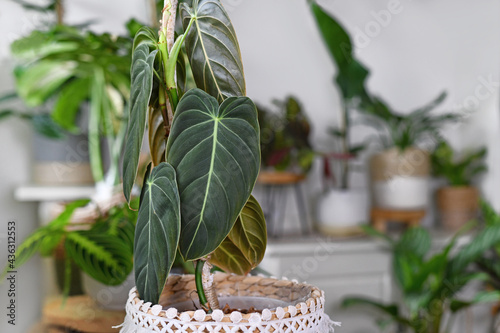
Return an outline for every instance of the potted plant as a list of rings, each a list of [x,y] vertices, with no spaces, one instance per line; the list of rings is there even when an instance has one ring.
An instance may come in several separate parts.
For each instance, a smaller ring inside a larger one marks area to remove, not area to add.
[[[487,302],[494,302],[500,300],[500,293],[493,291],[477,291],[470,300],[459,299],[459,293],[473,281],[480,281],[485,279],[486,275],[470,269],[470,265],[480,258],[487,250],[498,245],[500,241],[500,225],[486,227],[471,238],[469,243],[462,247],[458,246],[457,241],[459,234],[454,237],[438,252],[431,251],[431,238],[428,231],[419,227],[408,229],[397,241],[370,228],[366,228],[367,232],[386,241],[393,255],[393,274],[401,293],[402,301],[388,304],[376,300],[363,297],[350,297],[343,300],[343,306],[348,307],[361,305],[373,308],[384,315],[378,322],[379,326],[384,327],[390,324],[397,324],[402,332],[429,333],[445,333],[452,332],[454,314],[472,305]]]
[[[136,176],[140,150],[147,122],[160,140],[150,142],[152,162],[147,171],[141,195],[135,234],[134,261],[136,288],[131,290],[122,332],[155,332],[161,330],[168,332],[202,332],[210,330],[266,332],[287,330],[325,332],[329,323],[324,313],[322,293],[312,286],[260,277],[243,276],[261,261],[266,247],[266,229],[263,214],[258,203],[251,195],[260,167],[259,127],[256,106],[245,94],[245,84],[239,47],[233,27],[220,0],[182,1],[166,0],[159,34],[144,26],[135,36],[131,74],[131,106],[123,168],[123,190],[129,201]],[[177,249],[185,261],[195,261],[195,275],[168,277]],[[186,91],[183,84],[187,66],[181,62],[187,58],[197,87]],[[212,263],[225,271],[243,275],[211,274]],[[174,34],[177,18],[183,30]],[[183,43],[188,57],[179,57]],[[193,304],[192,296],[195,289],[199,300]],[[252,307],[262,311],[252,313]]]
[[[259,178],[267,182],[275,182],[286,183],[289,179],[291,183],[299,180],[303,180],[311,168],[315,155],[315,153],[310,143],[310,124],[304,111],[302,106],[296,98],[292,96],[288,96],[284,101],[275,100],[273,104],[279,109],[276,112],[257,105],[260,130],[261,154],[261,162],[262,166]]]
[[[341,104],[339,109],[341,118],[340,125],[330,129],[329,133],[333,136],[336,146],[333,152],[323,154],[324,164],[325,184],[331,179],[336,180],[333,187],[327,187],[324,194],[320,197],[317,207],[317,217],[318,227],[322,232],[332,234],[349,234],[361,231],[360,225],[368,222],[369,198],[367,189],[352,187],[349,181],[352,163],[358,158],[360,153],[365,149],[365,144],[353,144],[352,139],[352,114],[356,110],[360,97],[365,94],[365,81],[369,74],[368,69],[356,59],[350,36],[341,24],[314,1],[310,1],[311,9],[326,46],[335,64],[337,71],[335,81],[337,85],[341,99]],[[329,162],[333,159],[333,164]]]
[[[477,217],[479,206],[479,192],[477,188],[471,184],[474,178],[487,170],[484,160],[488,150],[484,147],[470,152],[459,157],[455,156],[453,150],[447,142],[442,141],[438,146],[431,156],[432,166],[434,176],[443,177],[447,180],[448,185],[439,189],[437,193],[437,202],[440,214],[440,219],[443,225],[449,229],[457,229],[461,227],[469,221]]]
[[[432,115],[432,111],[446,99],[446,93],[442,92],[438,97],[428,104],[407,114],[403,114],[393,111],[379,98],[366,95],[361,101],[362,109],[371,119],[374,125],[380,129],[380,138],[385,149],[371,158],[370,169],[374,204],[377,208],[400,210],[420,210],[426,207],[429,195],[429,177],[431,169],[430,154],[427,150],[418,147],[419,145],[432,144],[438,141],[440,129],[447,123],[458,120],[458,115],[448,113],[437,115]]]

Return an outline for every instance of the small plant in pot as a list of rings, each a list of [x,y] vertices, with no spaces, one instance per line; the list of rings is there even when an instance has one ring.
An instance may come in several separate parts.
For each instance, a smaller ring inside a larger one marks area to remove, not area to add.
[[[373,126],[378,127],[380,131],[379,135],[385,150],[373,156],[370,163],[370,169],[374,206],[385,209],[404,210],[420,210],[426,207],[429,195],[429,179],[431,168],[430,153],[426,150],[418,147],[431,143],[431,145],[439,140],[440,129],[446,124],[460,119],[457,115],[450,113],[433,115],[432,111],[443,102],[447,94],[443,92],[435,99],[428,104],[407,114],[403,114],[393,111],[379,98],[366,95],[361,102],[361,109],[371,119]]]
[[[301,104],[294,96],[288,96],[284,101],[276,100],[272,102],[276,106],[277,110],[273,110],[257,105],[260,130],[261,154],[261,169],[259,178],[265,182],[275,182],[286,183],[287,178],[291,182],[304,179],[306,174],[310,171],[315,155],[316,155],[310,143],[310,124]]]
[[[333,152],[323,154],[324,163],[325,185],[328,185],[327,180],[333,179],[334,187],[325,189],[325,194],[320,198],[317,207],[317,220],[320,231],[330,234],[349,234],[361,231],[360,225],[368,222],[369,198],[367,189],[363,187],[359,188],[351,186],[349,179],[354,162],[365,148],[365,144],[353,144],[352,139],[353,114],[361,97],[365,94],[365,81],[370,72],[356,59],[350,36],[341,24],[314,1],[310,1],[311,9],[326,46],[335,64],[337,71],[335,80],[341,100],[340,112],[341,124],[337,127],[329,129],[337,146]]]
[[[245,94],[245,83],[239,46],[234,29],[226,12],[219,0],[184,1],[166,0],[159,33],[144,27],[135,36],[132,64],[131,105],[123,168],[123,190],[128,201],[136,177],[141,144],[148,124],[152,162],[146,174],[141,194],[135,234],[134,261],[136,288],[131,290],[122,332],[204,332],[212,330],[223,332],[255,332],[292,331],[325,332],[329,323],[323,309],[324,300],[321,291],[309,285],[254,276],[244,276],[262,260],[267,242],[265,221],[259,204],[251,195],[260,167],[259,127],[256,106]],[[184,260],[195,262],[195,275],[168,275],[178,249]],[[212,274],[211,265],[239,275]],[[194,77],[196,88],[190,89],[184,85],[186,76]],[[176,20],[182,29],[175,33]],[[179,56],[184,47],[187,57]],[[261,312],[251,312],[257,307]]]
[[[439,210],[441,223],[447,228],[453,230],[459,229],[469,221],[477,217],[479,206],[479,192],[477,188],[471,184],[474,178],[487,171],[484,159],[488,150],[484,147],[467,153],[460,156],[456,156],[453,150],[447,142],[442,141],[437,147],[431,156],[433,172],[435,176],[446,178],[448,185],[437,190],[437,202]]]

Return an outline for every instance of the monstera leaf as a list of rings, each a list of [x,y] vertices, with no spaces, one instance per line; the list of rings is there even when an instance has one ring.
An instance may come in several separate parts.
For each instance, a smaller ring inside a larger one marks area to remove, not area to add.
[[[123,188],[125,197],[130,201],[130,195],[136,178],[139,161],[139,157],[146,125],[148,106],[153,84],[153,66],[157,50],[150,51],[150,45],[147,43],[139,43],[133,54],[131,73],[131,87],[130,110],[130,115],[128,124],[127,135],[125,146],[123,168]]]
[[[266,224],[263,212],[259,204],[252,195],[244,207],[231,231],[226,238],[212,255],[210,261],[215,265],[227,272],[243,275],[247,274],[261,262],[264,256],[267,242],[267,235]]]
[[[180,101],[176,111],[167,145],[167,160],[177,171],[177,179],[181,201],[181,236],[179,245],[182,256],[187,260],[194,260],[213,252],[227,236],[248,199],[255,184],[260,164],[259,130],[256,107],[248,97],[232,97],[227,99],[219,106],[217,100],[200,89],[193,89],[186,93]]]
[[[149,166],[141,195],[141,199],[135,235],[134,250],[135,279],[140,297],[146,301],[157,305],[168,274],[175,259],[180,230],[180,205],[175,172],[172,166],[164,162],[151,171]]]
[[[243,68],[239,46],[233,26],[224,8],[219,0],[193,0],[191,8],[187,2],[183,2],[180,7],[180,13],[185,31],[193,18],[194,23],[186,36],[185,46],[194,77],[198,88],[202,89],[215,97],[220,103],[230,96],[245,96],[245,84]]]

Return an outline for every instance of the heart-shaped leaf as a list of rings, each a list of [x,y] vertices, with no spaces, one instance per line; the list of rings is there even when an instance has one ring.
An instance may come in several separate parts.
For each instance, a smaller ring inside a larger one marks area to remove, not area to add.
[[[133,53],[131,73],[131,85],[130,114],[128,122],[127,137],[125,145],[123,168],[123,188],[125,197],[130,201],[130,195],[136,178],[139,161],[139,157],[146,125],[148,106],[153,84],[153,70],[154,60],[156,56],[157,50],[150,51],[150,46],[146,43],[140,43]]]
[[[230,96],[245,96],[245,84],[243,68],[239,46],[234,29],[227,13],[219,0],[194,0],[191,8],[185,1],[180,5],[180,13],[184,29],[188,27],[190,20],[194,17],[194,23],[186,36],[185,47],[197,86],[216,98],[220,103]]]
[[[231,230],[237,218],[248,199],[255,184],[260,164],[259,128],[256,107],[248,97],[233,97],[226,99],[219,108],[217,100],[200,89],[193,89],[185,94],[177,107],[167,145],[167,160],[177,171],[177,178],[181,200],[182,225],[181,229],[180,250],[185,260],[194,260],[213,252],[220,244]]]
[[[151,171],[145,180],[142,193],[135,235],[134,251],[135,279],[138,291],[142,299],[146,302],[158,303],[160,295],[164,287],[168,274],[175,259],[180,230],[180,208],[179,195],[176,182],[176,173],[172,166],[164,162]]]
[[[257,200],[252,195],[244,207],[230,232],[226,238],[211,256],[211,262],[225,271],[241,275],[246,275],[260,263],[264,257],[267,241],[267,236],[266,223],[263,212]]]

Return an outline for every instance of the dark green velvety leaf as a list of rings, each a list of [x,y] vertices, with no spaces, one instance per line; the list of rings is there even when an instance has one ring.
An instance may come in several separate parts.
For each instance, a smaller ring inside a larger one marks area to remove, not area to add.
[[[186,37],[185,44],[187,53],[197,87],[207,92],[221,102],[230,96],[245,96],[245,84],[243,68],[239,46],[234,29],[227,13],[219,0],[201,0],[192,2],[192,8],[184,1],[180,6],[180,13],[184,29],[188,26],[192,17],[196,18]]]
[[[49,138],[54,139],[61,139],[65,137],[63,129],[57,124],[53,120],[50,115],[46,114],[38,114],[32,116],[32,122],[35,130],[40,134]]]
[[[153,65],[157,50],[150,52],[149,46],[143,42],[134,50],[131,71],[131,86],[130,109],[130,114],[128,122],[127,136],[125,146],[123,168],[123,188],[125,197],[130,201],[130,196],[137,174],[140,152],[144,135],[147,119],[148,105],[151,94],[153,82]]]
[[[239,214],[249,198],[258,174],[260,162],[259,131],[256,108],[253,102],[248,97],[232,97],[227,99],[219,106],[217,100],[200,89],[193,89],[186,93],[180,102],[176,111],[167,145],[167,160],[177,171],[177,177],[181,199],[182,225],[181,229],[180,250],[185,260],[194,260],[211,253],[219,246],[231,230]]]
[[[252,195],[238,217],[235,224],[226,238],[211,256],[211,262],[225,271],[241,275],[246,275],[260,263],[264,257],[267,241],[267,236],[266,223],[263,212],[259,204]]]
[[[180,233],[180,203],[176,180],[176,174],[172,166],[164,162],[152,170],[149,176],[145,179],[136,228],[134,250],[135,278],[138,291],[142,299],[146,302],[158,303],[160,295],[164,287],[169,272],[175,259]]]

